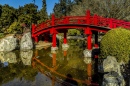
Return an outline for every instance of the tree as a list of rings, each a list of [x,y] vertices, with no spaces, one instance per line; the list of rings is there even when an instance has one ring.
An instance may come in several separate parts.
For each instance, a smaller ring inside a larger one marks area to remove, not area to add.
[[[87,10],[89,9],[93,15],[94,13],[95,15],[95,13],[101,16],[107,17],[109,18],[113,18],[120,19],[129,20],[130,18],[130,11],[129,11],[130,9],[129,0],[80,0],[80,3],[78,4],[74,4],[72,7],[71,15],[85,15],[86,11]]]
[[[38,12],[39,20],[38,22],[41,23],[41,22],[45,22],[48,18],[47,10],[46,5],[47,7],[46,2],[46,0],[42,0],[42,9]]]
[[[32,3],[29,4],[27,4],[22,7],[19,7],[18,11],[17,9],[18,22],[21,23],[28,25],[28,27],[32,27],[31,26],[32,23],[36,23],[38,19],[37,16],[37,8],[39,7]]]
[[[14,22],[16,18],[15,17],[15,9],[12,7],[6,4],[2,6],[1,7],[2,11],[1,9],[0,23],[0,27],[3,29],[0,31],[4,32],[2,31],[5,30]]]
[[[72,3],[71,0],[59,0],[59,3],[55,3],[53,10],[56,17],[60,17],[69,15],[70,11],[71,11],[71,7]]]
[[[0,16],[1,18],[2,10],[2,6],[0,4]]]
[[[118,28],[111,30],[106,33],[103,37],[100,43],[101,54],[100,55],[101,58],[106,58],[108,56],[114,56],[116,57],[118,62],[123,61],[126,63],[128,63],[130,59],[130,31],[126,29],[121,28]]]

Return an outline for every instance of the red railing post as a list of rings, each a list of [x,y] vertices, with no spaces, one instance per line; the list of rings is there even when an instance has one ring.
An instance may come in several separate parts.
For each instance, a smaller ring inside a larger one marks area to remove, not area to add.
[[[115,22],[113,28],[116,28],[117,26]]]
[[[97,25],[98,23],[98,18],[97,14],[94,14],[93,20],[94,18],[93,22],[94,20],[94,25]]]
[[[112,29],[113,27],[113,22],[111,18],[109,21],[109,28]]]
[[[87,27],[85,30],[85,34],[87,34],[87,49],[90,50],[92,49],[92,42],[91,44],[92,33],[90,29],[90,27]],[[86,24],[90,24],[90,10],[87,10],[86,15]]]
[[[50,34],[52,34],[52,47],[56,47],[56,31],[54,27],[53,27],[55,24],[55,16],[56,15],[52,14],[52,20],[51,18],[52,24],[51,22],[52,28],[50,31]]]
[[[52,14],[52,20],[51,18],[52,24],[53,27],[55,24],[55,20],[54,22],[55,18],[55,16],[56,15]]]
[[[86,23],[89,24],[90,24],[90,10],[87,10],[86,15]]]
[[[31,30],[32,38],[34,36],[35,28],[36,27],[35,24],[32,24],[32,29],[31,27],[32,31]]]
[[[65,17],[65,24],[69,24],[69,18],[67,17]]]

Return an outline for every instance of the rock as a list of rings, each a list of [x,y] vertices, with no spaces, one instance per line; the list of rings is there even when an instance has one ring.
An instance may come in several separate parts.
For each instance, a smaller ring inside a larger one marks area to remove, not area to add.
[[[0,40],[0,51],[11,51],[15,49],[17,45],[16,38],[15,39],[14,34],[9,34],[11,35],[8,35],[5,37],[1,39]]]
[[[0,61],[3,63],[7,62],[10,63],[16,63],[17,62],[16,58],[16,54],[13,52],[0,52]]]
[[[123,77],[118,74],[117,72],[113,71],[109,72],[109,73],[104,75],[103,82],[102,86],[125,86]]]
[[[107,56],[107,57],[103,62],[103,68],[104,72],[108,72],[108,74],[105,74],[104,77],[103,86],[125,86],[124,78],[123,77],[121,73],[120,66],[120,65],[117,61],[115,57],[111,56]]]
[[[103,66],[104,72],[109,72],[113,71],[117,72],[120,67],[118,66],[120,66],[115,57],[111,56],[107,56],[107,57],[103,62]]]
[[[31,32],[26,32],[28,33],[25,33],[21,39],[20,46],[20,50],[28,50],[33,48],[33,44],[31,36]]]
[[[33,51],[32,50],[29,50],[25,51],[20,51],[20,56],[22,61],[24,65],[31,65],[32,55],[33,57]]]

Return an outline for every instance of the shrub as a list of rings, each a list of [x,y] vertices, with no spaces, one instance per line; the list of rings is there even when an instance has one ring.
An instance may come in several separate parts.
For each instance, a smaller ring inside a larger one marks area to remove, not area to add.
[[[80,31],[76,29],[69,29],[68,31],[68,35],[76,35],[74,36],[79,35],[80,35]]]
[[[130,58],[130,30],[129,30],[122,28],[117,28],[112,30],[111,30],[106,33],[103,37],[100,43],[101,54],[100,55],[101,58],[106,58],[108,56],[114,56],[116,57],[118,62],[120,62],[122,60],[126,63],[128,63]]]

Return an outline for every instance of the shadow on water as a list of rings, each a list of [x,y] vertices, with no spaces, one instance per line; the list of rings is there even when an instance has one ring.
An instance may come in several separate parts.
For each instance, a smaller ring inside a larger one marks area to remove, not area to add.
[[[78,86],[78,85],[77,81],[73,80],[73,78],[71,74],[67,74],[67,78],[61,83],[61,86]]]

